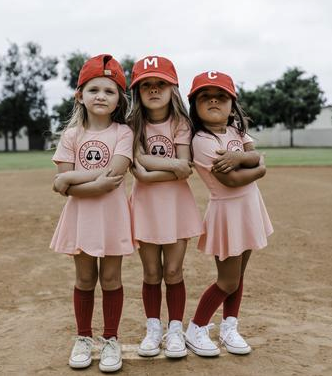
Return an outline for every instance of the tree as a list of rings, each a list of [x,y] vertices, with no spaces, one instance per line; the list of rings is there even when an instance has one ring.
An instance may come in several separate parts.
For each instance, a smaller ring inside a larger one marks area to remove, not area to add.
[[[29,140],[29,149],[43,149],[45,141],[44,132],[48,130],[50,126],[50,120],[47,110],[45,94],[43,88],[43,83],[49,80],[57,75],[56,67],[58,63],[58,59],[51,57],[43,57],[41,54],[41,48],[37,43],[29,42],[23,46],[21,52],[17,44],[11,43],[8,50],[1,63],[4,82],[2,93],[3,103],[2,110],[5,115],[0,124],[6,131],[11,133],[13,141],[13,150],[16,150],[16,137],[19,131],[23,126],[27,126],[27,132]]]
[[[239,99],[240,102],[246,112],[252,120],[248,125],[252,127],[256,127],[259,125],[263,125],[266,127],[273,127],[276,122],[276,113],[274,110],[275,105],[274,104],[275,91],[272,82],[269,82],[261,86],[259,86],[253,91],[245,91],[243,87],[238,87]]]
[[[293,147],[293,130],[297,128],[302,128],[313,121],[320,112],[325,100],[323,93],[319,86],[316,75],[308,78],[303,78],[305,72],[298,68],[293,68],[287,70],[282,77],[275,82],[275,90],[277,109],[277,122],[283,122],[290,131],[290,146]]]
[[[63,79],[67,82],[68,86],[73,90],[75,90],[78,82],[79,73],[85,61],[89,59],[89,55],[78,51],[70,54],[65,58],[65,71],[63,75]],[[53,106],[53,113],[52,117],[55,121],[57,125],[56,131],[60,131],[64,128],[65,124],[69,119],[74,103],[74,94],[66,98],[62,98],[62,102],[58,105]]]
[[[10,97],[5,98],[0,104],[0,128],[5,140],[5,151],[8,152],[9,150],[9,136],[12,140],[12,148],[15,152],[16,148],[16,138],[21,126],[23,119],[27,120],[28,116],[28,111],[27,104],[24,97],[22,93],[18,93],[17,95]]]
[[[129,98],[131,96],[129,88],[131,81],[131,75],[133,66],[135,62],[135,58],[132,57],[128,55],[126,55],[120,62],[124,70],[126,81],[127,90],[126,92]]]
[[[313,121],[320,112],[325,100],[315,75],[308,78],[304,78],[305,71],[295,67],[287,70],[279,80],[269,82],[261,86],[258,86],[256,90],[252,91],[245,91],[242,86],[239,89],[239,98],[248,113],[253,119],[257,125],[262,124],[267,127],[271,127],[278,122],[285,124],[286,128],[290,130],[290,146],[293,147],[293,129],[301,128]]]
[[[20,72],[22,71],[22,63],[19,58],[19,47],[15,44],[11,44],[7,52],[7,56],[1,59],[1,76],[4,74],[3,87],[1,95],[2,99],[0,105],[0,129],[5,138],[5,150],[9,152],[9,137],[12,137],[12,145],[14,152],[16,149],[16,138],[19,131],[23,125],[22,123],[23,117],[26,121],[26,116],[21,116],[22,112],[22,108],[26,108],[25,99],[23,95],[22,83],[19,79]]]

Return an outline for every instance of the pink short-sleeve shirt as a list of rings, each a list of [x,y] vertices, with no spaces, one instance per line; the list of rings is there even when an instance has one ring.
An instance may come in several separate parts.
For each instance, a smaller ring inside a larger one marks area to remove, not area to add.
[[[129,202],[126,196],[124,182],[117,189],[99,196],[82,198],[69,196],[60,218],[51,243],[51,248],[60,253],[78,254],[82,251],[92,256],[99,257],[130,254],[134,251],[132,236]],[[74,128],[67,129],[63,134],[52,160],[57,164],[62,162],[73,163],[77,171],[84,171],[109,167],[113,155],[121,155],[132,160],[133,131],[125,124],[112,123],[107,129],[100,131],[93,131]]]
[[[148,184],[135,180],[133,186],[131,200],[133,228],[134,230],[134,240],[157,244],[164,244],[175,243],[179,239],[185,239],[200,235],[202,232],[202,221],[193,196],[189,186],[186,180],[180,180],[150,183]],[[147,153],[156,157],[163,157],[176,158],[176,151],[175,147],[177,144],[190,145],[191,139],[191,129],[187,123],[182,123],[175,127],[170,120],[159,124],[146,124],[147,148]]]

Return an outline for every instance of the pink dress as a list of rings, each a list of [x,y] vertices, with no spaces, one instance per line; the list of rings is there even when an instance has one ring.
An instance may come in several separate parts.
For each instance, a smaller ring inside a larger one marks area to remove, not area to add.
[[[186,180],[181,180],[151,183],[147,184],[135,180],[133,186],[131,198],[132,218],[133,223],[134,239],[148,243],[159,244],[169,244],[176,243],[178,239],[185,239],[200,235],[202,232],[202,221],[192,193]],[[176,158],[175,151],[175,145],[178,144],[190,145],[191,137],[191,132],[189,128],[186,124],[179,125],[174,135],[173,123],[169,120],[159,124],[146,124],[147,143],[148,147],[148,153],[157,157],[165,157]]]
[[[237,256],[250,249],[261,249],[267,245],[267,238],[273,231],[271,223],[259,190],[256,181],[245,186],[236,188],[231,188],[224,185],[217,180],[211,172],[212,162],[217,157],[216,150],[222,149],[233,150],[244,150],[243,145],[253,140],[247,135],[241,137],[234,128],[228,126],[225,134],[217,134],[218,141],[214,136],[201,131],[197,133],[193,139],[193,147],[195,167],[200,176],[210,191],[210,198],[204,220],[204,227],[205,233],[199,238],[198,249],[207,254],[218,256],[220,261],[225,259],[230,256]]]
[[[81,198],[69,196],[61,215],[50,246],[54,250],[59,253],[64,253],[72,255],[78,254],[82,251],[92,256],[101,257],[112,255],[122,255],[131,254],[134,250],[132,236],[129,202],[126,196],[124,182],[118,188],[106,194],[94,197]],[[81,130],[77,128],[71,128],[65,131],[62,136],[56,151],[52,159],[55,163],[64,162],[74,163],[77,171],[83,171],[108,167],[113,155],[122,155],[132,160],[133,133],[127,125],[113,122],[107,129],[100,131]]]

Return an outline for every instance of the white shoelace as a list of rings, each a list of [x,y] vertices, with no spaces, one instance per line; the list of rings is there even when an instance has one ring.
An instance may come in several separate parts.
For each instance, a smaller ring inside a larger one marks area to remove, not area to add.
[[[106,339],[102,337],[98,337],[98,339],[103,345],[101,352],[101,357],[104,359],[109,357],[118,359],[119,355],[119,346],[117,342],[114,338]]]
[[[178,329],[176,330],[168,331],[167,333],[163,335],[162,340],[165,340],[166,338],[166,342],[168,345],[171,341],[172,343],[183,347],[185,346],[185,342],[184,337],[185,339],[185,333],[182,331]]]
[[[93,339],[89,338],[91,337],[78,336],[76,339],[75,345],[72,353],[72,357],[83,354],[87,356],[89,356],[91,352],[92,347],[94,343]]]
[[[147,328],[147,333],[145,339],[145,340],[149,340],[157,343],[160,342],[160,333],[159,328],[151,326]]]
[[[238,332],[237,330],[237,326],[232,326],[225,331],[225,335],[222,338],[222,343],[226,342],[226,340],[229,340],[231,342],[239,342],[245,344],[245,343],[242,337]]]
[[[212,342],[209,336],[209,330],[213,329],[215,326],[215,324],[213,323],[208,324],[208,325],[200,327],[199,328],[196,333],[196,339],[201,343]]]

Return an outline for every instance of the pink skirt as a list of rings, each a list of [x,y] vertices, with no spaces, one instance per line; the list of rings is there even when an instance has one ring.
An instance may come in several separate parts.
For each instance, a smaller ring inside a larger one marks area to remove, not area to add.
[[[134,237],[137,246],[137,241],[156,244],[171,244],[176,243],[178,239],[186,239],[201,235],[203,231],[202,221],[192,193],[188,184],[184,179],[179,181],[174,181],[146,184],[135,181],[131,197],[131,206]]]
[[[218,256],[220,261],[224,260],[231,256],[237,256],[241,254],[246,250],[251,250],[264,248],[267,244],[267,237],[273,233],[273,228],[260,193],[258,187],[239,197],[224,199],[211,199],[208,205],[204,220],[204,228],[205,232],[200,238],[198,244],[198,249],[207,254]]]
[[[55,252],[73,255],[83,252],[95,257],[116,256],[131,254],[134,250],[131,227],[130,210],[124,187],[121,186],[115,190],[102,196],[86,198],[69,197],[61,215],[50,246]]]

